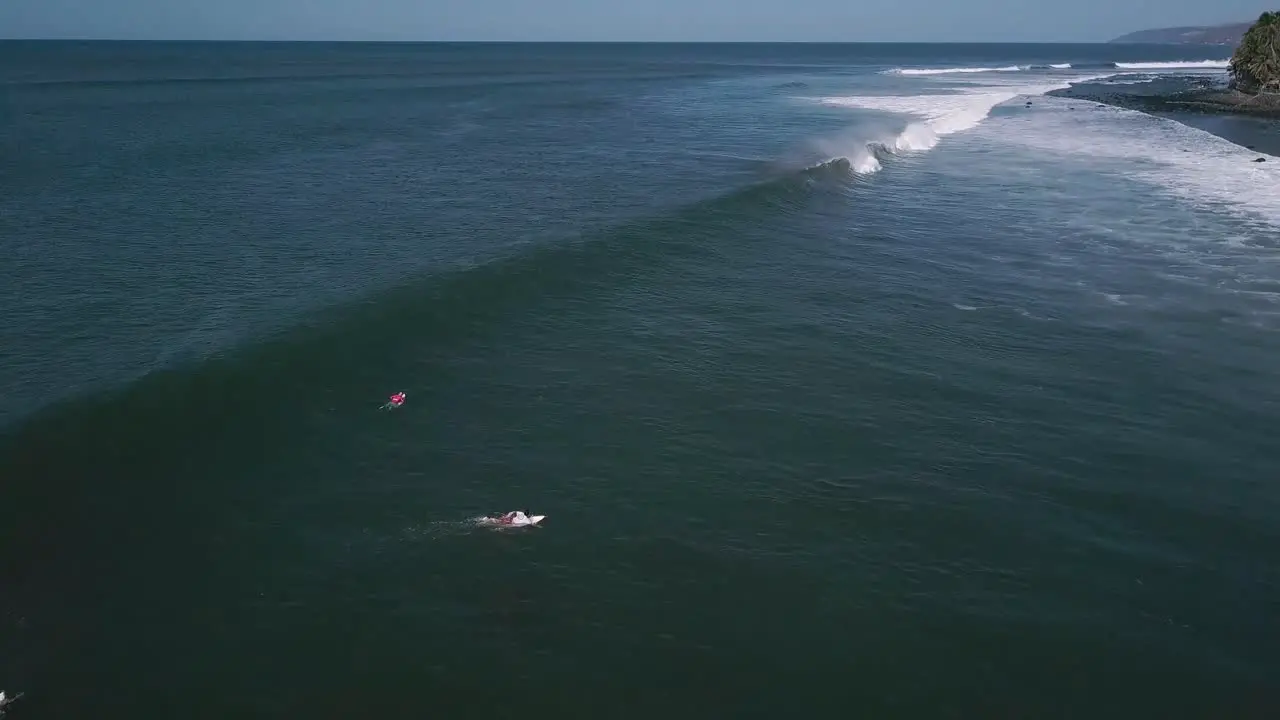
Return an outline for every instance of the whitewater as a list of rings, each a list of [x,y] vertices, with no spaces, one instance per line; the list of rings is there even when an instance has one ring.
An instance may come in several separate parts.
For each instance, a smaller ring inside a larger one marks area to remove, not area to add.
[[[989,124],[976,138],[988,144],[1013,144],[1049,154],[1053,161],[1103,167],[1188,202],[1217,207],[1270,224],[1280,224],[1280,164],[1273,155],[1249,149],[1173,120],[1087,101],[1045,97],[1045,93],[1087,83],[1142,83],[1180,74],[1225,77],[1226,60],[1106,62],[1116,70],[1072,72],[1073,63],[984,67],[888,68],[879,72],[902,79],[891,94],[844,94],[796,99],[848,110],[862,118],[896,118],[900,127],[886,131],[881,123],[866,137],[852,131],[821,144],[832,160],[846,160],[854,172],[865,175],[879,172],[891,158],[931,151],[945,138]],[[987,124],[994,109],[1004,106],[1019,109]],[[1272,162],[1249,162],[1261,157]]]
[[[891,68],[879,71],[883,74],[907,76],[925,76],[998,72],[1018,72],[1042,70],[1063,70],[1077,68],[1074,63],[1052,63],[1044,65],[1012,65],[996,67],[943,67],[921,68]],[[1106,67],[1118,70],[1185,70],[1226,69],[1230,62],[1223,60],[1202,60],[1196,61],[1142,62],[1123,62],[1088,64],[1083,65],[1090,68]]]

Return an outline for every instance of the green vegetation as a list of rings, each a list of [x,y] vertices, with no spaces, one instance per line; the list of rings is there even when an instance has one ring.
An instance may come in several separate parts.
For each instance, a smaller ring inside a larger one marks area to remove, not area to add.
[[[1264,12],[1255,24],[1245,33],[1230,62],[1230,69],[1233,87],[1248,93],[1271,92],[1280,92],[1280,12]]]

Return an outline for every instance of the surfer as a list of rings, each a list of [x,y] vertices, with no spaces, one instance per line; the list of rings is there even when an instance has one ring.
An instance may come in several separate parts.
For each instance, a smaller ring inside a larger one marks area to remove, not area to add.
[[[382,406],[383,409],[392,409],[401,407],[404,403],[406,399],[406,394],[402,391],[390,396],[389,401]]]
[[[490,517],[489,520],[497,524],[508,525],[517,524],[526,524],[529,520],[526,514],[522,511],[511,511],[496,517]]]

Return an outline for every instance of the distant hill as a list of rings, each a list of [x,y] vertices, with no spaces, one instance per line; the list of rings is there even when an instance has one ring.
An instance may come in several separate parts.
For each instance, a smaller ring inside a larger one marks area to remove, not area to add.
[[[1143,30],[1121,36],[1110,41],[1114,43],[1157,44],[1202,44],[1237,45],[1244,33],[1251,27],[1252,23],[1246,22],[1214,26],[1178,27]]]

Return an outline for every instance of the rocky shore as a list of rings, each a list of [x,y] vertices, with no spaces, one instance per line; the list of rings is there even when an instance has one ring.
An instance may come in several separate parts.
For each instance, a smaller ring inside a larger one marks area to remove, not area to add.
[[[1126,86],[1095,86],[1074,87],[1050,93],[1062,97],[1077,98],[1149,112],[1194,112],[1235,114],[1280,120],[1280,94],[1248,94],[1237,90],[1218,87],[1198,87],[1167,94],[1153,94],[1138,92],[1129,92],[1119,89]]]
[[[1238,113],[1280,120],[1280,94],[1262,94],[1252,95],[1236,90],[1208,90],[1190,92],[1184,95],[1165,98],[1164,102],[1171,109],[1210,112]]]

